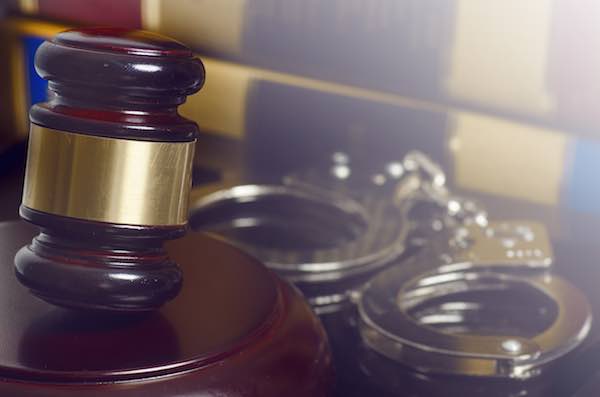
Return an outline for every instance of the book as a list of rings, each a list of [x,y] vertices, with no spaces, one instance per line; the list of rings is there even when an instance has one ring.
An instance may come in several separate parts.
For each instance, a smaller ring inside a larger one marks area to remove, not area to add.
[[[493,197],[502,199],[492,213],[500,213],[507,199],[529,204],[524,207],[528,211],[512,216],[533,217],[546,220],[558,231],[566,221],[559,217],[559,208],[582,214],[600,214],[600,190],[592,183],[594,170],[600,167],[600,142],[596,139],[579,137],[564,130],[525,123],[515,120],[361,88],[253,67],[202,56],[207,72],[206,86],[198,93],[190,97],[180,110],[183,115],[197,122],[205,136],[211,135],[240,143],[245,174],[258,181],[277,182],[285,175],[312,164],[325,164],[334,152],[343,152],[349,155],[354,168],[378,171],[388,162],[401,159],[405,152],[416,149],[427,153],[447,170],[453,185],[469,194],[482,195],[486,202],[494,202]],[[13,74],[1,77],[13,84],[12,91],[4,91],[0,99],[16,112],[1,112],[3,117],[19,128],[23,140],[27,130],[27,110],[32,102],[45,100],[47,96],[45,83],[34,73],[32,55],[40,42],[67,26],[26,19],[12,18],[0,24],[0,39],[8,52]]]
[[[593,22],[600,18],[600,5],[593,1],[541,0],[529,2],[510,0],[494,3],[460,0],[441,1],[418,0],[206,0],[20,0],[17,6],[21,12],[47,18],[81,23],[110,24],[156,31],[178,39],[205,55],[257,67],[465,108],[591,135],[600,127],[600,116],[595,110],[600,94],[600,77],[595,71],[600,64],[599,45],[600,24]]]
[[[50,1],[38,0],[13,0],[13,8],[17,8],[22,12],[28,14],[37,14],[49,19],[87,24],[102,25],[109,25],[137,29],[142,29],[142,22],[140,10],[141,0],[120,0],[116,1],[96,0],[75,1],[69,0],[54,0]]]
[[[235,138],[239,138],[246,135],[247,125],[251,122],[253,111],[248,110],[253,103],[256,93],[268,92],[269,87],[284,87],[292,92],[307,92],[350,101],[356,98],[374,108],[384,104],[393,107],[404,104],[426,108],[430,107],[443,109],[442,106],[427,102],[388,93],[261,68],[239,64],[208,56],[200,56],[207,70],[207,82],[199,93],[190,97],[180,108],[181,113],[197,122],[204,130]],[[0,23],[4,55],[10,60],[10,69],[0,75],[9,89],[11,95],[5,95],[3,99],[9,98],[11,112],[5,112],[5,116],[10,116],[13,120],[10,124],[14,124],[21,136],[25,136],[27,131],[27,110],[32,104],[43,100],[47,97],[46,84],[35,72],[33,64],[33,56],[37,48],[44,40],[61,31],[67,29],[69,25],[24,18],[9,18]],[[300,103],[296,111],[299,115],[308,104]]]

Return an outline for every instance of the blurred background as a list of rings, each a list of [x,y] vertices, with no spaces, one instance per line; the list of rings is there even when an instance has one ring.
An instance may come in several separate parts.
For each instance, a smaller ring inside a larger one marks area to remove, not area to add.
[[[0,220],[18,219],[28,132],[28,110],[32,104],[47,100],[47,84],[37,76],[33,64],[36,47],[59,31],[82,25],[107,25],[154,31],[175,38],[194,50],[205,63],[207,78],[205,87],[181,106],[180,113],[198,123],[201,130],[193,177],[192,205],[211,191],[241,183],[279,183],[288,176],[318,170],[328,173],[332,163],[342,158],[346,170],[333,176],[344,181],[371,179],[375,185],[384,184],[382,169],[416,148],[443,166],[452,190],[481,201],[493,218],[533,219],[545,223],[557,250],[558,269],[585,291],[595,291],[600,272],[597,267],[600,218],[600,28],[600,2],[589,0],[506,0],[500,1],[448,0],[4,0],[0,7]],[[600,370],[600,360],[592,357],[571,389],[577,389]],[[600,297],[596,291],[594,313],[600,313]],[[587,347],[600,341],[597,329]]]
[[[600,214],[600,187],[594,178],[600,162],[599,126],[600,68],[600,4],[590,0],[571,2],[564,0],[504,1],[491,4],[467,0],[436,1],[432,0],[138,0],[4,0],[0,28],[0,102],[0,219],[16,218],[20,195],[24,149],[28,131],[28,107],[47,98],[46,83],[35,74],[33,59],[36,47],[56,32],[78,25],[111,25],[152,30],[175,38],[194,49],[206,64],[207,86],[181,107],[181,113],[197,122],[203,133],[199,148],[195,184],[245,178],[274,181],[298,169],[327,160],[334,152],[348,153],[355,170],[373,170],[413,149],[422,150],[444,166],[452,185],[484,200],[492,212],[501,211],[544,220],[556,238],[591,239],[589,220]]]

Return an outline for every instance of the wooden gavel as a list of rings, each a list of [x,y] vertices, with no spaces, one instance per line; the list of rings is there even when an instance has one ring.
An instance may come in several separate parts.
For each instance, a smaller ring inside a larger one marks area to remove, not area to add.
[[[255,259],[221,241],[199,232],[186,233],[188,198],[198,126],[177,114],[177,106],[204,84],[203,64],[182,44],[152,33],[102,28],[87,28],[63,32],[41,46],[36,55],[36,70],[49,81],[50,101],[32,106],[29,148],[21,216],[41,231],[22,221],[0,224],[0,395],[14,397],[165,396],[329,396],[332,380],[330,354],[323,327],[299,294]]]

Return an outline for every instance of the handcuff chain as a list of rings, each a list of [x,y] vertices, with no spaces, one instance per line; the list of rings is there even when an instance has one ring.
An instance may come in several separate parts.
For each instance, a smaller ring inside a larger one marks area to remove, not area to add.
[[[452,194],[448,189],[446,183],[447,179],[442,167],[421,151],[409,151],[401,161],[405,172],[397,185],[395,199],[399,202],[409,202],[413,204],[420,202],[432,203],[443,209],[445,221],[456,222],[463,225],[474,224],[484,227],[489,223],[486,211],[478,204],[472,200]]]

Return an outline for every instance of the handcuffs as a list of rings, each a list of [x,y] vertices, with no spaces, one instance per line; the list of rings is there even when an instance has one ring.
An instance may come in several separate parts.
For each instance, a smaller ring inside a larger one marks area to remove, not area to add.
[[[408,152],[401,162],[390,163],[382,173],[373,175],[373,183],[382,189],[367,189],[357,194],[344,180],[347,159],[337,153],[329,177],[325,181],[301,174],[289,176],[282,185],[242,185],[212,193],[192,204],[190,223],[193,228],[219,233],[260,259],[278,273],[298,286],[318,313],[325,315],[352,304],[356,307],[356,326],[365,345],[386,359],[425,373],[497,378],[528,379],[540,374],[547,365],[577,347],[589,332],[592,320],[591,310],[586,298],[575,286],[552,272],[553,252],[544,226],[530,221],[489,221],[486,212],[473,201],[453,196],[447,188],[445,175],[439,166],[421,152]],[[296,245],[270,244],[281,233],[318,237]],[[319,233],[338,236],[319,246]],[[271,230],[261,241],[254,240],[262,228]]]

